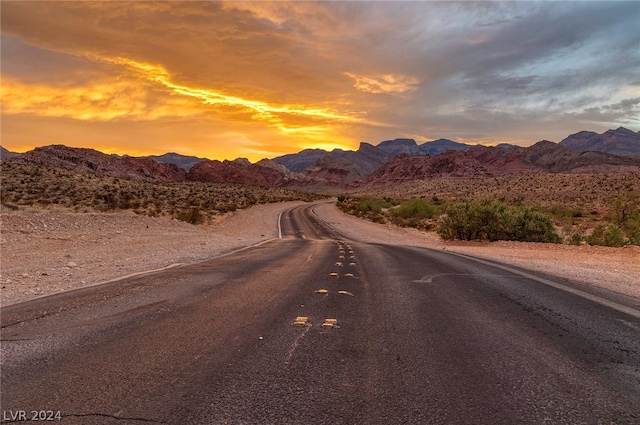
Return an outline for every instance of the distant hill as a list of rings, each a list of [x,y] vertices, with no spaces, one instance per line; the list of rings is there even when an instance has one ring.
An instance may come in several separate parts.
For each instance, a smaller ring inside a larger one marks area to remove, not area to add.
[[[382,142],[376,146],[363,142],[356,151],[310,149],[271,160],[265,159],[254,164],[243,158],[227,161],[213,161],[171,153],[155,157],[136,157],[108,155],[92,149],[74,148],[58,145],[40,147],[23,154],[13,154],[5,149],[0,150],[2,161],[69,169],[75,171],[135,180],[162,181],[197,181],[297,188],[318,190],[353,187],[361,185],[381,185],[401,181],[450,177],[481,177],[525,173],[617,173],[640,172],[640,156],[623,156],[599,151],[574,149],[565,145],[578,144],[584,149],[603,148],[631,153],[640,135],[623,127],[603,133],[581,132],[570,136],[561,143],[542,141],[528,147],[505,145],[498,147],[476,146],[440,139],[418,145],[413,139],[395,139]]]
[[[308,188],[313,187],[321,188],[323,186],[330,187],[350,185],[356,185],[362,183],[366,178],[370,174],[393,157],[377,147],[362,141],[357,151],[342,151],[339,156],[333,156],[332,153],[328,153],[311,165],[307,167],[294,179],[289,182],[289,185],[300,185]]]
[[[0,161],[14,157],[19,156],[20,154],[12,152],[0,146]]]
[[[529,147],[511,147],[501,148],[480,146],[463,151],[450,151],[437,156],[429,155],[412,156],[408,154],[399,155],[381,167],[367,178],[367,185],[380,185],[404,181],[448,177],[484,177],[533,172],[550,173],[605,173],[640,172],[640,158],[618,156],[600,152],[583,152],[548,141],[541,141]]]
[[[339,149],[335,149],[330,152],[322,149],[306,149],[294,154],[289,154],[274,158],[274,161],[285,166],[290,170],[294,172],[301,172],[305,170],[327,155],[332,158],[343,158],[351,161],[360,158],[362,161],[363,149],[363,145],[376,148],[379,151],[375,152],[369,148],[368,152],[373,155],[382,158],[384,153],[388,154],[384,163],[397,155],[405,153],[412,155],[422,155],[426,154],[437,155],[452,150],[463,150],[468,149],[474,146],[445,139],[440,139],[424,143],[419,146],[414,139],[400,138],[383,141],[374,146],[368,143],[362,142],[358,151],[347,151]],[[368,173],[375,171],[375,169],[365,165],[364,167]],[[373,163],[378,164],[379,160],[374,160]],[[363,166],[356,161],[355,164],[359,166]],[[341,163],[339,160],[336,164]]]
[[[273,167],[255,164],[252,164],[244,158],[240,158],[232,161],[205,160],[194,165],[186,176],[187,181],[195,181],[217,183],[229,183],[242,184],[254,186],[282,186],[288,175]]]
[[[196,164],[207,159],[194,156],[187,156],[172,152],[161,155],[149,156],[148,157],[160,163],[174,164],[188,172],[195,164]]]
[[[420,154],[420,150],[417,143],[414,139],[400,138],[395,139],[382,141],[376,146],[382,150],[393,156],[399,155],[401,154],[416,155]]]
[[[634,132],[623,127],[620,127],[614,130],[608,130],[601,134],[589,131],[582,131],[571,135],[561,141],[560,145],[582,151],[594,151],[626,156],[640,156],[640,132]]]
[[[90,173],[107,176],[137,180],[178,181],[184,179],[187,172],[173,164],[161,164],[150,158],[121,157],[105,154],[96,150],[84,148],[73,148],[62,145],[52,145],[38,148],[7,160],[18,163],[42,165],[53,168],[62,168],[84,173]]]
[[[351,163],[360,168],[368,175],[393,158],[393,156],[375,146],[368,143],[361,142],[358,151],[350,151],[341,157],[340,158]]]
[[[438,139],[433,141],[424,143],[419,146],[419,150],[420,154],[424,154],[437,155],[450,151],[455,151],[466,150],[479,145],[471,145],[463,143],[456,142],[446,139]]]
[[[333,158],[341,158],[349,152],[341,149],[335,149],[331,151],[327,151],[322,149],[306,149],[296,153],[283,155],[272,159],[277,163],[283,165],[293,172],[300,172],[312,165],[322,158],[328,155]]]
[[[472,145],[456,142],[446,139],[439,139],[423,143],[419,145],[414,139],[398,138],[399,139],[387,140],[382,142],[377,145],[378,148],[394,156],[405,153],[411,155],[438,155],[451,150],[465,150],[477,145]]]

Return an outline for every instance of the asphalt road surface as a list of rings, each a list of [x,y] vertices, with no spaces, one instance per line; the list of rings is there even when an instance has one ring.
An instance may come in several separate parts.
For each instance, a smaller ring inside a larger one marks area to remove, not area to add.
[[[439,250],[367,243],[344,237],[313,214],[313,204],[288,210],[281,216],[281,238],[207,261],[5,307],[2,311],[1,420],[6,423],[47,418],[66,424],[588,424],[640,424],[640,301],[562,279]]]

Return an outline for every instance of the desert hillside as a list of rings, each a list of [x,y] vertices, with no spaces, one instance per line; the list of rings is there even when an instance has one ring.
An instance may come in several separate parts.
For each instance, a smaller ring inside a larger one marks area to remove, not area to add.
[[[146,216],[175,218],[195,224],[210,223],[226,213],[258,204],[297,200],[309,201],[323,197],[315,194],[280,188],[223,183],[147,181],[136,179],[127,179],[80,172],[59,168],[54,168],[30,164],[20,164],[4,162],[0,166],[2,174],[1,201],[3,210],[16,211],[29,211],[106,212],[129,211]]]
[[[610,173],[588,174],[530,173],[504,176],[479,178],[444,178],[413,180],[395,184],[357,189],[348,192],[353,196],[368,197],[387,197],[399,199],[420,198],[430,199],[434,197],[450,200],[464,200],[494,198],[513,203],[535,204],[549,207],[553,205],[560,204],[568,208],[580,208],[590,212],[607,212],[617,197],[628,192],[640,192],[640,173],[628,173],[624,174]]]

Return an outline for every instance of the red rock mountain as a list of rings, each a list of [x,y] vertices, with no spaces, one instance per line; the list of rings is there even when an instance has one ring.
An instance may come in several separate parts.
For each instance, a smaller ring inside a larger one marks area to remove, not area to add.
[[[35,164],[109,176],[138,180],[175,181],[194,181],[314,189],[376,185],[416,179],[427,179],[443,177],[481,177],[533,172],[589,173],[600,172],[640,172],[640,157],[618,156],[602,152],[581,151],[548,141],[541,141],[530,147],[490,147],[478,146],[456,151],[452,150],[439,155],[417,155],[401,154],[390,160],[393,155],[367,143],[362,143],[357,151],[340,152],[340,156],[326,155],[300,173],[293,173],[281,164],[271,160],[263,160],[253,164],[245,159],[218,161],[206,160],[196,164],[187,172],[174,163],[160,163],[150,158],[121,157],[105,154],[92,149],[72,148],[61,145],[45,146],[2,161]],[[611,130],[612,134],[633,136],[633,132],[625,129]]]
[[[259,186],[282,186],[287,179],[285,174],[281,171],[275,168],[268,166],[253,164],[243,158],[231,161],[225,160],[226,161],[209,160],[203,161],[196,164],[192,167],[186,177],[190,181],[196,181],[218,183],[232,183]]]
[[[530,147],[509,147],[505,148],[487,147],[478,147],[463,151],[450,151],[437,156],[426,155],[412,156],[405,154],[397,156],[369,176],[366,183],[370,185],[388,184],[402,181],[446,177],[482,177],[533,172],[576,173],[615,172],[640,172],[640,158],[623,157],[600,152],[583,152],[568,148],[549,141],[541,141]]]
[[[315,188],[344,186],[364,181],[368,174],[362,168],[343,158],[336,158],[326,155],[304,171],[304,180],[297,182],[300,186],[311,188]]]
[[[11,162],[42,165],[54,168],[62,168],[84,173],[90,173],[107,176],[137,180],[179,181],[185,179],[186,171],[173,164],[161,164],[150,158],[120,157],[106,154],[92,149],[67,147],[63,145],[51,145],[38,148],[7,160]]]
[[[478,160],[465,151],[450,151],[437,156],[427,155],[421,155],[413,156],[407,153],[401,154],[382,166],[369,176],[366,183],[376,185],[387,184],[411,180],[447,177],[479,177],[492,176],[493,172]]]
[[[626,156],[640,156],[640,132],[634,132],[623,127],[620,127],[615,130],[611,129],[601,134],[588,131],[582,131],[571,135],[560,142],[560,145],[571,148],[583,151],[595,151]]]

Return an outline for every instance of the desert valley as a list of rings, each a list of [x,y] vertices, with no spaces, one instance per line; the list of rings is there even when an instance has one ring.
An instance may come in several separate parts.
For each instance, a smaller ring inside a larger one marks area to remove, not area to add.
[[[357,151],[308,150],[252,164],[248,160],[214,161],[174,154],[143,158],[110,156],[94,150],[52,145],[21,154],[2,151],[2,301],[10,303],[168,265],[203,259],[274,237],[276,214],[292,202],[311,202],[337,197],[339,201],[331,216],[335,223],[341,222],[339,210],[368,220],[392,240],[410,237],[415,244],[458,250],[545,269],[559,269],[561,274],[636,295],[640,292],[638,233],[640,229],[640,134],[623,128],[602,133],[579,132],[558,143],[542,141],[527,148],[512,146],[471,146],[442,139],[420,145],[409,139],[394,139],[374,145],[363,143]],[[528,208],[539,212],[551,222],[560,244],[540,243],[536,238],[473,236],[471,242],[439,232],[448,210],[461,203],[489,201],[496,203],[492,208]]]
[[[439,425],[640,424],[640,50],[638,1],[138,1],[1,1],[0,270],[0,423],[56,421],[69,425],[255,425]]]

